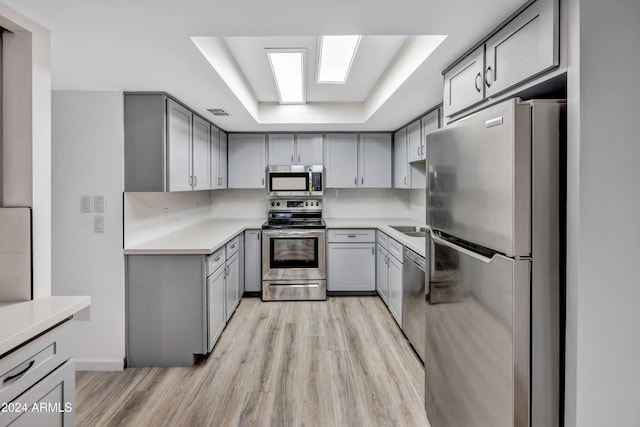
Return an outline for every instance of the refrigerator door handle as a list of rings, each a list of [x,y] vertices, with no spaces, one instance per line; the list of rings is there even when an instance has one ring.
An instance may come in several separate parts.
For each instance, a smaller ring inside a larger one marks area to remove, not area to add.
[[[438,236],[438,232],[430,229],[430,234],[433,241],[441,245],[446,246],[480,261],[486,263],[490,263],[493,259],[493,257],[489,258],[470,250],[457,245],[446,240]]]

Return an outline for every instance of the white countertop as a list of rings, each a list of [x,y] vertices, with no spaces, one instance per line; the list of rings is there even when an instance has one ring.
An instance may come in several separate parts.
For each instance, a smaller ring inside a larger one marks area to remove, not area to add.
[[[212,219],[194,225],[156,238],[137,245],[125,248],[123,253],[127,255],[146,254],[209,254],[217,250],[236,235],[247,229],[260,229],[265,220],[266,219]]]
[[[425,249],[426,242],[424,237],[412,237],[391,228],[390,225],[425,226],[425,224],[411,219],[401,218],[351,218],[347,219],[341,218],[324,218],[326,224],[328,229],[335,228],[374,228],[378,229],[419,255],[425,257]]]
[[[214,219],[202,222],[191,226],[124,249],[124,254],[128,255],[157,254],[210,254],[223,246],[233,237],[247,229],[260,229],[265,220],[266,219]],[[425,238],[417,237],[411,237],[389,227],[389,225],[399,225],[424,226],[424,224],[414,220],[403,218],[325,218],[327,228],[374,228],[380,230],[403,245],[423,257],[425,256]]]
[[[0,355],[4,354],[74,314],[90,305],[90,296],[48,296],[24,302],[16,302],[0,303]]]

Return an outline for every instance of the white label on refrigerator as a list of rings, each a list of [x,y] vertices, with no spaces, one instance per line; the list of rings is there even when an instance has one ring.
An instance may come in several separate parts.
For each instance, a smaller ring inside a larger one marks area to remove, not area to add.
[[[485,123],[485,127],[488,128],[489,128],[502,125],[503,123],[503,117],[501,116],[496,118],[488,120]]]

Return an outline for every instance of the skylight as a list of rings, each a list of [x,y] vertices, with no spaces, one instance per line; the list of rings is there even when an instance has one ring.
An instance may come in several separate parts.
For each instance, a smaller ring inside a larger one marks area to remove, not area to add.
[[[317,82],[322,83],[345,84],[348,74],[361,38],[359,35],[349,35],[347,36],[321,36],[318,65]]]
[[[279,100],[280,104],[306,104],[304,61],[305,49],[265,49],[271,66],[279,96]]]

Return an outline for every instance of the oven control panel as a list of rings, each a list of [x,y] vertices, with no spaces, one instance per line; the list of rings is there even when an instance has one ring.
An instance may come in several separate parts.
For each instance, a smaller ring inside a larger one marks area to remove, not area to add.
[[[270,199],[268,202],[268,211],[322,211],[322,199]]]

